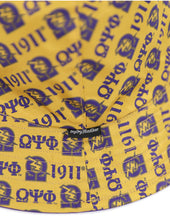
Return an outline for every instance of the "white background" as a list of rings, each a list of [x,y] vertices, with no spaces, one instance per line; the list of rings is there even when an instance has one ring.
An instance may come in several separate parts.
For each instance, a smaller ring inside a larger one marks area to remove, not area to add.
[[[77,213],[59,214],[34,213],[12,210],[4,208],[0,208],[0,220],[10,219],[15,220],[55,220],[94,220],[149,220],[170,220],[170,186],[146,198],[132,203],[121,207],[105,210],[94,212]]]

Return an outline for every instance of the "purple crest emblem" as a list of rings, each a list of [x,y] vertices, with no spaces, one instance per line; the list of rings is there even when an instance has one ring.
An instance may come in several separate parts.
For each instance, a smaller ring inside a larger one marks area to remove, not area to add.
[[[156,4],[151,10],[149,16],[148,21],[147,19],[147,24],[156,29],[158,29],[159,21],[159,10]]]
[[[17,61],[13,55],[12,53],[11,55],[11,53],[7,46],[1,43],[0,44],[0,64],[4,67],[8,66],[9,65],[17,62]]]
[[[134,155],[133,157],[129,157],[124,160],[123,165],[123,169],[125,173],[125,175],[128,179],[132,177],[137,177],[135,176],[141,175],[147,172],[146,167],[144,161],[143,155]]]
[[[161,50],[160,52],[157,48],[153,48],[150,52],[146,60],[145,65],[146,66],[149,68],[156,70],[160,69],[159,68],[160,62],[160,56]]]
[[[46,181],[46,175],[49,174],[45,171],[47,171],[47,163],[42,157],[34,156],[33,157],[29,156],[25,159],[27,159],[26,166],[26,180],[33,181]]]
[[[101,135],[99,136],[97,136],[89,138],[89,143],[91,147],[91,151],[93,152],[103,150],[103,148],[105,148],[113,146],[113,145],[109,129],[108,127],[103,127],[105,128],[101,128]]]
[[[132,76],[130,77],[124,82],[120,91],[119,90],[119,94],[130,96],[132,92],[138,83],[140,79],[138,77]]]
[[[125,34],[119,41],[117,48],[115,52],[121,56],[126,57],[129,59],[132,59],[133,56],[138,43],[139,39],[134,36],[133,36],[130,34]]]
[[[158,85],[154,88],[153,95],[153,101],[154,105],[158,105],[156,104],[160,105],[160,104],[168,102],[168,99],[165,87],[161,86],[163,85]]]
[[[0,205],[9,205],[10,203],[10,199],[14,199],[10,196],[11,194],[11,189],[10,185],[6,182],[4,181],[0,181]]]
[[[15,135],[14,133],[10,128],[6,127],[0,127],[0,152],[13,152],[14,148],[13,150],[14,143],[15,145],[14,141]]]
[[[4,3],[0,5],[0,24],[1,22],[7,34],[8,33],[9,33],[24,25],[24,23],[17,9],[13,4],[9,3]]]
[[[46,57],[38,56],[40,57],[36,57],[30,61],[28,61],[28,66],[29,64],[32,70],[36,75],[39,80],[42,81],[48,80],[49,78],[53,77],[59,73],[55,70],[55,66],[52,66],[51,62]]]
[[[72,18],[70,18],[69,12],[65,9],[60,8],[53,11],[48,15],[45,16],[46,19],[49,26],[53,31],[53,32],[57,39],[58,39],[62,37],[74,29],[75,29],[76,26],[75,25]]]
[[[61,208],[77,208],[81,207],[81,194],[80,190],[77,186],[73,185],[62,185],[61,188],[61,194],[60,192],[61,198]]]
[[[104,65],[103,65],[98,62],[96,62],[90,59],[86,59],[82,61],[78,66],[79,70],[85,78],[91,80],[91,81],[94,80],[94,79],[99,72],[103,69]]]
[[[143,116],[139,118],[136,122],[136,127],[140,137],[146,136],[150,136],[148,135],[156,133],[158,132],[158,128],[157,128],[155,119],[153,115],[154,114],[150,114],[150,115]]]

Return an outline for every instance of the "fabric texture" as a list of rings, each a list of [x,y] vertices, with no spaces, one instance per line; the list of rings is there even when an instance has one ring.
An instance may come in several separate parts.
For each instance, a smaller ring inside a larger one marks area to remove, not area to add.
[[[170,88],[169,84],[170,62],[170,1],[40,1],[8,1],[0,3],[0,206],[19,210],[56,213],[65,212],[79,212],[101,210],[121,206],[146,197],[167,187],[170,183]],[[72,129],[78,136],[81,131],[86,132],[86,137],[70,137],[67,129]],[[98,128],[101,134],[89,136]]]

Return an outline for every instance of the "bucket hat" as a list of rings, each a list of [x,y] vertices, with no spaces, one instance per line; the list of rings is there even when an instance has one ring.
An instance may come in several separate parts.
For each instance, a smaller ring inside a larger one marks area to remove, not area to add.
[[[43,1],[7,1],[0,3],[0,167],[0,207],[28,211],[58,213],[93,211],[117,207],[145,198],[161,190],[170,184],[170,88],[169,84],[170,70],[170,1]]]

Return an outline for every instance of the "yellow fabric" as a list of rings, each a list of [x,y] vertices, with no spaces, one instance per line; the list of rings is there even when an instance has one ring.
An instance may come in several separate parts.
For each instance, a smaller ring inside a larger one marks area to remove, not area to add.
[[[170,57],[170,1],[98,1],[94,2],[82,1],[18,1],[0,2],[0,128],[0,206],[13,209],[43,212],[79,212],[106,209],[126,204],[146,197],[164,188],[170,184],[170,149],[169,145],[170,135],[170,103],[169,99],[170,89],[169,85]],[[97,127],[101,126],[101,135],[83,138],[74,138],[68,137],[67,128],[81,129]]]

